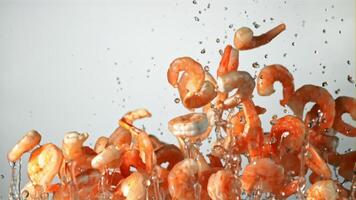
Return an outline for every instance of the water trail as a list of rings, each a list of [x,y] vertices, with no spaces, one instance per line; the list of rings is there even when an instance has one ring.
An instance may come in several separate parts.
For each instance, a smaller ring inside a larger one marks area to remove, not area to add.
[[[10,162],[9,164],[11,168],[11,177],[9,191],[9,196],[8,194],[9,200],[18,200],[20,199],[21,189],[21,159],[16,162]]]

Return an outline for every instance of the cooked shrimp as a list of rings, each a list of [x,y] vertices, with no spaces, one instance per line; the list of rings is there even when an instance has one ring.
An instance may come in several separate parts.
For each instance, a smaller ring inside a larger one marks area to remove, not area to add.
[[[176,136],[177,137],[189,138],[194,141],[199,139],[201,141],[209,136],[211,129],[208,122],[207,115],[204,113],[188,113],[190,114],[182,115],[170,120],[168,123],[168,128],[172,134]]]
[[[148,178],[139,172],[134,172],[120,183],[118,188],[116,189],[115,194],[113,199],[120,199],[124,197],[127,200],[146,200],[147,188],[146,183]]]
[[[119,150],[116,146],[112,145],[109,146],[104,149],[106,150],[104,150],[92,159],[91,164],[94,169],[102,169],[109,164],[114,161],[120,158],[123,153],[125,150],[126,149],[121,149]]]
[[[146,166],[145,165],[141,159],[139,151],[135,149],[131,149],[126,151],[125,151],[120,159],[121,163],[120,166],[120,170],[123,176],[126,177],[130,175],[131,174],[130,169],[130,167],[135,167],[137,171],[141,172],[144,171]]]
[[[285,24],[281,24],[267,32],[263,34],[258,36],[253,36],[253,32],[250,28],[244,27],[241,28],[236,31],[234,38],[234,44],[237,49],[242,50],[247,50],[259,47],[268,43],[278,35],[286,29],[286,28]]]
[[[306,136],[304,122],[299,119],[299,118],[289,115],[288,115],[276,120],[276,121],[274,125],[272,126],[270,135],[276,141],[271,144],[273,153],[276,154],[288,152],[300,152],[302,146],[305,139],[305,134]]]
[[[28,163],[28,175],[30,179],[34,185],[40,185],[47,188],[55,176],[59,171],[63,158],[61,150],[53,144],[49,143],[35,149],[31,154]]]
[[[76,180],[75,184],[78,190],[78,195],[79,199],[83,199],[87,198],[91,194],[93,189],[96,187],[98,187],[98,185],[101,179],[101,173],[97,170],[93,169],[89,169],[89,170],[83,172],[74,179]]]
[[[129,112],[124,115],[119,121],[119,125],[127,130],[129,130],[131,134],[137,135],[138,132],[140,132],[133,124],[134,121],[140,119],[153,116],[152,115],[148,110],[140,108]]]
[[[143,132],[140,132],[138,135],[137,139],[138,143],[138,147],[140,154],[140,156],[142,160],[146,167],[146,171],[150,174],[151,174],[153,169],[157,162],[155,153],[154,152],[154,148],[149,137],[147,133]]]
[[[329,163],[335,166],[338,166],[338,174],[343,177],[348,181],[352,181],[352,179],[354,172],[354,166],[356,162],[356,151],[352,151],[344,154],[330,154],[328,157],[328,159]]]
[[[331,153],[335,153],[339,143],[339,138],[335,136],[327,135],[323,133],[319,133],[315,131],[312,129],[308,129],[309,134],[309,141],[318,151],[320,153],[326,154]]]
[[[155,152],[157,159],[157,164],[160,165],[163,163],[168,162],[167,170],[171,170],[175,164],[183,160],[184,159],[184,155],[182,151],[176,146],[172,144],[167,144],[156,150]]]
[[[313,184],[307,191],[307,200],[337,200],[338,198],[337,186],[334,181],[330,180],[322,180],[324,181],[319,181]]]
[[[238,198],[239,196],[239,192],[237,189],[237,179],[236,179],[231,171],[224,169],[222,169],[211,175],[209,179],[207,189],[209,196],[212,200],[234,200]]]
[[[169,173],[168,178],[169,191],[173,199],[180,200],[193,199],[197,199],[196,197],[195,186],[198,182],[199,165],[198,164],[195,160],[191,159],[184,159],[175,165]]]
[[[65,134],[62,145],[62,149],[64,158],[69,161],[77,159],[83,155],[82,149],[83,145],[83,144],[87,139],[89,137],[88,133],[79,133],[75,131],[73,131]]]
[[[208,154],[207,156],[210,162],[210,167],[215,168],[222,168],[223,166],[223,165],[219,157],[216,156],[211,154]]]
[[[217,83],[218,81],[218,87],[219,91],[224,92],[229,92],[235,89],[237,89],[236,93],[230,97],[229,97],[223,101],[223,108],[230,108],[234,107],[243,101],[251,97],[255,86],[255,83],[253,79],[249,73],[244,71],[232,71],[218,78]]]
[[[195,92],[189,92],[191,91],[186,88],[189,88],[189,84],[191,84],[191,78],[188,73],[184,73],[179,81],[178,85],[178,89],[180,97],[184,106],[189,109],[199,108],[203,106],[208,104],[210,102],[215,98],[217,94],[215,88],[216,88],[216,84],[214,78],[213,79],[209,72],[205,72],[204,82],[202,86],[199,91]]]
[[[150,134],[149,137],[153,146],[155,151],[166,145],[166,143],[161,141],[155,136]]]
[[[313,146],[309,144],[310,145],[307,145],[305,149],[306,149],[305,162],[308,167],[314,172],[320,176],[325,179],[327,179],[331,178],[331,171],[324,159],[321,157]]]
[[[115,130],[110,136],[108,141],[110,145],[114,145],[118,147],[119,148],[121,148],[122,145],[130,145],[131,143],[132,137],[130,132],[126,129],[122,127],[119,127],[115,129]]]
[[[334,121],[335,111],[335,103],[333,98],[327,90],[321,87],[312,85],[304,85],[296,91],[290,99],[287,104],[299,118],[303,118],[303,113],[305,105],[309,102],[314,102],[320,106],[321,111],[323,115],[323,121],[322,119],[318,129],[323,130],[332,127]]]
[[[46,192],[42,186],[38,185],[35,185],[31,183],[33,182],[28,182],[30,183],[25,184],[21,191],[21,199],[32,200],[36,200],[40,198],[41,198],[42,194],[46,194]]]
[[[15,162],[20,159],[23,154],[31,150],[40,143],[41,139],[41,135],[35,130],[29,130],[31,131],[27,132],[25,136],[19,141],[17,143],[11,150],[8,154],[7,157],[9,161],[14,162]]]
[[[95,152],[98,153],[102,152],[108,145],[109,143],[109,138],[105,137],[106,136],[102,136],[98,138],[95,144],[94,149]]]
[[[349,113],[354,121],[355,119],[356,121],[356,99],[351,97],[341,96],[335,100],[335,110],[336,112],[333,127],[336,130],[346,136],[352,137],[356,137],[356,128],[349,124],[345,123],[342,119],[342,115],[345,113]]]
[[[221,59],[219,67],[217,71],[217,76],[222,76],[232,71],[236,71],[238,67],[239,63],[239,51],[234,48],[230,45],[227,45],[225,48],[223,55]]]
[[[242,188],[249,193],[254,190],[258,188],[263,192],[272,192],[278,194],[280,190],[284,184],[284,174],[283,167],[275,163],[272,159],[268,158],[261,158],[247,165],[244,170],[241,177]]]
[[[283,99],[279,101],[282,106],[286,105],[292,95],[293,95],[294,91],[294,82],[293,77],[288,70],[288,69],[281,65],[277,64],[273,65],[270,65],[263,68],[260,72],[258,76],[257,83],[257,91],[259,95],[264,96],[268,96],[272,95],[275,91],[273,85],[276,81],[278,81],[282,83],[283,87]]]

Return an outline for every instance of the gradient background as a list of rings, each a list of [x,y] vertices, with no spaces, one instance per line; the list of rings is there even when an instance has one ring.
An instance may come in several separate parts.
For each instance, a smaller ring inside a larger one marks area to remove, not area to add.
[[[252,75],[261,70],[252,68],[252,62],[257,62],[261,65],[278,63],[285,65],[294,74],[296,89],[307,83],[318,85],[327,80],[327,88],[334,97],[342,95],[355,96],[355,84],[347,81],[347,74],[355,78],[355,0],[256,0],[252,1],[240,0],[213,0],[209,1],[197,0],[196,5],[190,0],[113,1],[103,0],[74,1],[64,0],[14,0],[10,1],[0,0],[0,131],[1,137],[0,156],[0,193],[3,199],[7,199],[8,183],[10,172],[6,157],[8,151],[29,129],[37,129],[43,136],[42,143],[52,142],[60,146],[64,133],[73,130],[90,132],[90,138],[86,144],[93,144],[96,138],[102,135],[108,136],[116,128],[118,119],[126,112],[139,107],[145,107],[153,113],[152,118],[140,121],[138,125],[144,124],[148,131],[171,143],[176,142],[167,129],[167,121],[175,116],[189,112],[180,104],[173,103],[178,93],[166,81],[166,71],[172,59],[182,56],[190,56],[209,68],[214,75],[220,59],[219,50],[232,43],[234,31],[240,26],[250,26],[258,35],[281,22],[287,23],[287,30],[270,44],[251,51],[240,52],[241,70],[249,71]],[[269,97],[260,97],[256,95],[255,103],[268,108],[268,113],[262,116],[265,130],[270,128],[269,120],[273,114],[282,115],[283,109],[278,103],[281,96],[281,85],[276,83],[276,93]],[[341,137],[339,152],[356,147],[355,139]],[[260,24],[259,28],[253,28],[253,22]],[[340,89],[340,93],[334,94],[336,89]],[[346,120],[350,121],[351,117],[345,116]],[[29,159],[27,154],[23,160]]]

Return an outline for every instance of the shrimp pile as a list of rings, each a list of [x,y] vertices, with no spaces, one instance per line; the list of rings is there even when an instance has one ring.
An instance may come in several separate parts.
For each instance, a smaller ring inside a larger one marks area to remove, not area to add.
[[[343,121],[342,116],[346,112],[356,121],[356,98],[344,96],[334,99],[326,89],[315,85],[303,85],[295,90],[294,79],[288,68],[280,64],[273,64],[263,67],[255,79],[248,72],[239,70],[239,51],[250,50],[267,44],[287,28],[283,23],[257,37],[250,28],[244,27],[237,30],[234,36],[233,45],[227,45],[223,54],[215,77],[203,68],[200,63],[189,57],[180,57],[173,60],[167,71],[167,77],[169,84],[178,90],[182,105],[188,110],[186,114],[171,119],[168,123],[168,129],[177,139],[177,145],[165,143],[142,128],[135,126],[135,121],[150,118],[152,113],[142,108],[128,112],[118,120],[117,128],[109,135],[99,137],[92,148],[85,143],[90,134],[73,131],[65,134],[61,146],[50,143],[41,144],[41,134],[34,130],[29,131],[11,150],[7,156],[12,168],[13,177],[10,188],[9,199],[14,200],[24,199],[33,200],[53,199],[58,200],[106,199],[119,200],[225,200],[248,199],[286,199],[292,195],[300,199],[320,200],[327,199],[356,199],[356,150],[341,154],[337,150],[339,133],[349,137],[356,137],[356,127]],[[283,89],[283,97],[279,102],[282,107],[289,107],[293,113],[274,120],[270,130],[263,130],[259,115],[265,114],[266,109],[255,104],[252,94],[256,88],[261,98],[267,98],[275,92],[274,82],[281,82]],[[20,168],[21,158],[25,153],[30,153],[27,168],[29,181],[22,189],[18,178]],[[215,132],[217,138],[212,142],[211,152],[206,156],[201,153],[199,145],[211,137],[211,132]],[[305,113],[305,105],[310,102],[315,105]],[[242,157],[248,162],[246,166],[242,166]]]

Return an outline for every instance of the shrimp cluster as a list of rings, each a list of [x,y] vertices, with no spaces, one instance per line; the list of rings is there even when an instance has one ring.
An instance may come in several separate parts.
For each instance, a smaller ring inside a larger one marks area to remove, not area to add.
[[[257,199],[269,198],[274,199],[286,199],[293,195],[300,199],[320,200],[327,199],[356,199],[356,150],[342,154],[337,151],[338,143],[337,133],[350,137],[356,137],[356,127],[343,121],[342,116],[346,112],[356,121],[356,98],[341,96],[336,99],[324,88],[313,85],[304,85],[295,90],[294,79],[288,68],[280,64],[273,64],[263,67],[255,80],[248,72],[239,70],[239,51],[250,50],[267,44],[287,28],[283,23],[260,36],[255,36],[250,28],[244,27],[237,30],[233,40],[234,46],[227,45],[223,54],[215,77],[204,69],[200,63],[189,57],[180,57],[173,60],[167,71],[168,82],[178,90],[182,104],[190,112],[172,119],[168,122],[168,129],[177,139],[177,145],[165,143],[158,138],[135,125],[135,121],[151,117],[151,112],[142,108],[128,112],[118,120],[117,128],[109,135],[99,137],[93,148],[85,144],[90,134],[72,131],[65,134],[61,147],[51,143],[41,144],[41,134],[34,130],[29,131],[11,150],[7,156],[13,170],[9,199],[14,200],[24,199],[33,200],[41,200],[50,198],[58,200],[106,199],[119,200],[231,200],[252,198]],[[259,115],[264,114],[266,109],[255,104],[252,95],[257,85],[257,93],[265,99],[276,91],[272,85],[276,82],[281,82],[283,89],[283,97],[279,102],[282,107],[288,106],[294,113],[274,120],[270,130],[263,130]],[[21,158],[26,153],[30,153],[27,169],[29,181],[22,189],[16,175]],[[205,157],[200,151],[200,144],[212,136],[213,129],[216,135],[209,154]],[[311,110],[305,113],[305,104],[315,103]],[[243,156],[248,162],[246,166],[242,166]],[[307,188],[307,181],[311,182],[311,187]]]

